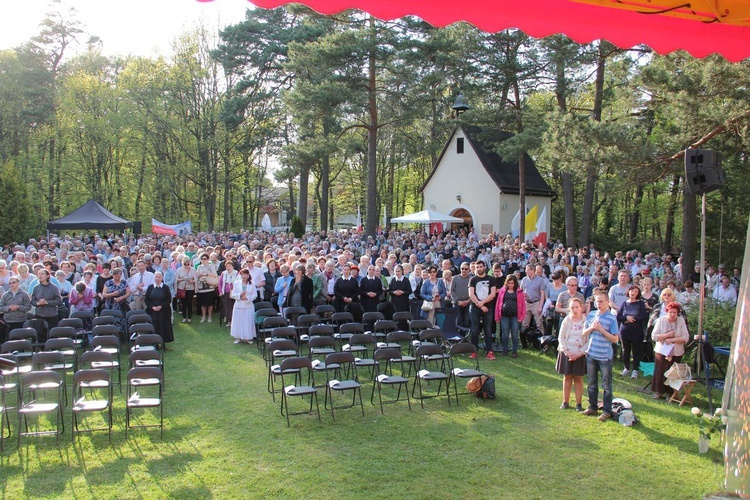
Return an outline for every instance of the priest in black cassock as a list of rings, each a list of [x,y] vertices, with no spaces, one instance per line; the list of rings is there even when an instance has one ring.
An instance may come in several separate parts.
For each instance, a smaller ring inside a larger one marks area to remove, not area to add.
[[[369,265],[366,276],[360,281],[359,286],[360,304],[362,305],[364,312],[377,312],[377,306],[380,302],[383,294],[383,285],[381,279],[375,275],[375,265]]]
[[[153,325],[156,333],[160,335],[165,343],[174,341],[171,306],[172,298],[170,290],[163,282],[163,274],[158,270],[154,275],[154,283],[147,288],[145,296],[145,301],[147,312],[151,316]]]

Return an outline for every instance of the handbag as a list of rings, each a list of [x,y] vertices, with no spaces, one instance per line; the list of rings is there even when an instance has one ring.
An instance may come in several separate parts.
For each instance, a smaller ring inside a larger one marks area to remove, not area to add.
[[[424,311],[428,312],[434,310],[434,302],[430,300],[424,300],[421,307],[421,310]]]
[[[466,391],[473,393],[478,393],[482,388],[482,381],[480,376],[476,376],[478,377],[473,377],[469,379],[469,380],[466,384]]]
[[[206,283],[212,287],[214,287],[218,286],[219,280],[218,276],[212,275],[210,275],[206,277]]]
[[[681,389],[682,385],[692,380],[691,373],[691,369],[689,365],[685,363],[674,363],[664,374],[665,380],[664,384],[671,387],[678,392]]]
[[[183,287],[182,289],[177,289],[176,292],[176,298],[179,299],[184,299],[186,295],[186,291]]]

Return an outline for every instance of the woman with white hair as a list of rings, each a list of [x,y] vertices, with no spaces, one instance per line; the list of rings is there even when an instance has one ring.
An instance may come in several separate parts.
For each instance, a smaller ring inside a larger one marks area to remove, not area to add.
[[[11,276],[14,274],[8,269],[8,265],[6,260],[0,258],[0,286],[3,290],[4,293],[10,289],[10,285],[9,281]]]
[[[65,278],[65,272],[61,270],[55,271],[55,277],[59,284],[58,288],[65,308],[69,308],[69,295],[73,288],[72,284],[67,280]]]
[[[19,283],[20,287],[24,292],[29,293],[30,287],[37,279],[34,275],[29,272],[29,266],[24,263],[18,265],[19,277]]]

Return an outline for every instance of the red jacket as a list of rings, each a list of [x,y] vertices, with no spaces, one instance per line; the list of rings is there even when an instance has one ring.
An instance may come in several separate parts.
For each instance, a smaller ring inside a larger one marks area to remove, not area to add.
[[[517,306],[517,315],[518,321],[522,321],[525,317],[526,313],[526,303],[525,296],[522,290],[519,287],[516,292]],[[508,290],[506,286],[502,286],[499,291],[496,302],[495,315],[495,320],[500,322],[500,320],[504,297],[507,290]]]

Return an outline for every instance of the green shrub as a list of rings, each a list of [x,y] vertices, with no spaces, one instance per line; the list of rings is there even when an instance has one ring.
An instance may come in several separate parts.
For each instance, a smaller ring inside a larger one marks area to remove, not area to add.
[[[728,307],[720,304],[708,297],[705,302],[703,325],[703,330],[708,332],[710,343],[715,346],[726,346],[730,345],[731,341],[736,309],[735,307]],[[691,336],[698,334],[698,308],[694,307],[688,314],[688,326]]]
[[[293,235],[298,237],[304,234],[304,227],[300,217],[295,215],[291,221],[290,227],[290,231]]]

